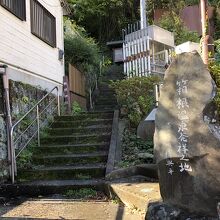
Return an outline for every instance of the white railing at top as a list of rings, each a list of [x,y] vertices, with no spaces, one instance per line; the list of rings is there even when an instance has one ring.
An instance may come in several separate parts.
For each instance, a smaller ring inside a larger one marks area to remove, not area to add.
[[[158,43],[165,45],[169,48],[173,48],[174,42],[173,34],[172,33],[154,25],[147,28],[138,30],[135,27],[134,30],[131,28],[126,31],[125,32],[123,47],[124,71],[128,78],[136,76],[147,76],[151,74],[165,74],[166,67],[169,63],[169,51],[165,50],[155,53],[154,51],[154,46],[152,46],[153,48],[150,48],[150,41],[154,45]],[[133,33],[128,31],[132,29]]]
[[[126,35],[125,36],[123,45],[124,71],[128,78],[136,76],[146,76],[150,74],[151,74],[151,70],[150,49],[150,39],[148,35],[148,30],[147,28],[145,29],[139,30]]]
[[[168,50],[164,50],[159,52],[158,52],[152,55],[151,58],[152,62],[151,60],[151,70],[153,74],[164,74],[166,70],[167,65],[170,63],[169,55],[169,51]]]

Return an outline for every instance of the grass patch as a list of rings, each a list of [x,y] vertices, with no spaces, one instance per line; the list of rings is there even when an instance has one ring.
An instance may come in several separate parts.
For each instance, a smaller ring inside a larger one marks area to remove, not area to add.
[[[65,196],[69,198],[76,199],[89,199],[96,198],[98,194],[96,193],[98,192],[90,188],[86,188],[84,189],[74,190],[70,190],[66,191]]]

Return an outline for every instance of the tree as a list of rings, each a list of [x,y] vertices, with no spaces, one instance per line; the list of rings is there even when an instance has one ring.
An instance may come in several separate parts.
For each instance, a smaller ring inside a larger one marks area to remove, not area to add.
[[[86,91],[89,96],[90,97],[95,87],[97,76],[99,73],[100,63],[101,59],[100,54],[100,50],[97,44],[93,38],[87,36],[85,30],[79,27],[70,20],[67,19],[64,24],[65,32],[65,38],[64,42],[65,46],[65,57],[66,69],[68,72],[68,64],[70,63],[72,64],[85,74],[86,78]],[[90,103],[90,104],[92,108],[92,103],[90,98]]]
[[[84,27],[91,36],[95,38],[100,42],[104,42],[110,40],[116,39],[120,39],[121,35],[122,29],[126,27],[128,23],[136,22],[139,18],[139,1],[125,0],[82,0],[68,0],[73,8],[74,12],[72,17],[76,22],[80,26]]]
[[[161,20],[160,20],[158,25],[165,29],[174,33],[175,44],[178,45],[187,41],[198,42],[200,41],[200,37],[199,36],[196,32],[192,32],[188,30],[187,29],[184,25],[183,21],[181,19],[175,12],[171,11],[162,16]]]
[[[85,28],[87,32],[99,42],[104,43],[107,41],[121,39],[122,35],[122,31],[127,25],[135,22],[140,20],[140,1],[128,0],[69,0],[69,2],[72,7],[74,12],[72,17],[76,22],[76,24],[81,26]],[[168,12],[170,12],[169,16],[174,17],[172,14],[179,17],[182,9],[187,6],[199,4],[200,0],[159,0],[158,1],[152,0],[147,0],[147,9],[148,21],[151,25],[153,23],[154,11],[156,9],[163,9]],[[216,29],[215,40],[220,36],[220,32],[219,28],[220,20],[218,13],[216,13],[216,17],[215,21],[216,25]],[[214,6],[219,9],[220,6],[220,0],[209,0],[209,5]],[[194,33],[186,33],[188,31],[184,27],[184,38],[189,34],[190,38],[194,39],[195,35]],[[172,21],[176,19],[172,19]]]

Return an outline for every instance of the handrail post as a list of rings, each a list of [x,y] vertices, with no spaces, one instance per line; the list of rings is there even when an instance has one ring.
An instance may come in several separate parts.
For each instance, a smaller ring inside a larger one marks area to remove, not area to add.
[[[40,126],[39,113],[39,105],[37,105],[37,128],[38,142],[38,147],[40,147]]]
[[[60,101],[59,90],[57,86],[57,102],[58,108],[57,106],[58,112],[58,116],[60,116],[61,115],[60,110]]]

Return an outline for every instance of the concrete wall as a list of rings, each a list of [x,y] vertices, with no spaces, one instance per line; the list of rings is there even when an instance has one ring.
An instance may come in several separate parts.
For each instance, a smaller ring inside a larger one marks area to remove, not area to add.
[[[9,65],[9,75],[10,79],[36,85],[43,84],[42,88],[46,89],[50,83],[48,85],[42,82],[45,78],[47,83],[49,81],[53,84],[62,84],[64,72],[64,61],[58,61],[58,49],[64,49],[63,24],[63,11],[59,0],[48,0],[46,1],[38,0],[52,15],[56,17],[56,28],[57,44],[56,49],[50,46],[35,36],[31,33],[30,18],[30,0],[26,0],[26,21],[22,21],[1,6],[0,7],[0,52],[0,63],[4,63]]]

